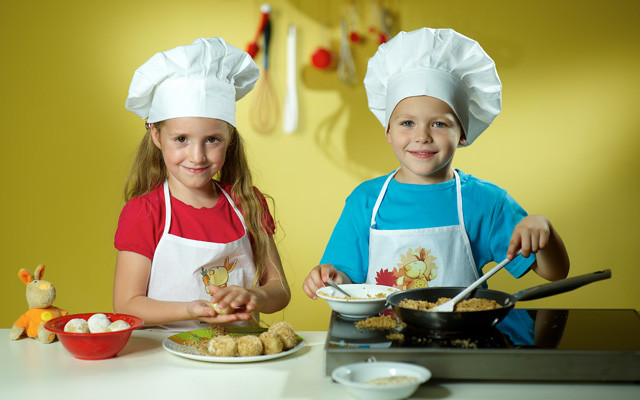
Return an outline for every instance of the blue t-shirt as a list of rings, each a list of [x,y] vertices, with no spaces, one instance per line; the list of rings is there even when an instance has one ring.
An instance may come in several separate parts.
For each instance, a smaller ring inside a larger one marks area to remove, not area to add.
[[[491,183],[457,171],[460,178],[464,221],[474,259],[480,275],[483,266],[492,261],[500,262],[505,259],[510,239],[514,228],[528,213],[504,190]],[[425,185],[401,183],[392,178],[376,217],[377,228],[382,230],[411,229],[458,225],[455,180],[431,185]],[[348,275],[354,283],[364,283],[367,275],[369,252],[369,230],[373,208],[384,183],[389,175],[385,175],[362,183],[346,199],[345,206],[329,240],[320,264],[329,263]],[[519,256],[504,267],[516,278],[523,276],[535,259],[533,255],[526,258]]]

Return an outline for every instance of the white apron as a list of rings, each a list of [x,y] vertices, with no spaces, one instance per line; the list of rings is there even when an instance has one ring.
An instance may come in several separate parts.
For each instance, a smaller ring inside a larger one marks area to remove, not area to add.
[[[220,192],[228,199],[246,231],[240,239],[227,243],[218,243],[187,239],[169,233],[171,222],[171,199],[167,180],[164,184],[165,214],[164,231],[154,253],[148,289],[148,297],[157,300],[187,302],[199,299],[210,301],[211,297],[208,290],[208,284],[224,287],[231,285],[251,287],[255,274],[252,251],[244,219],[229,195],[218,185]],[[162,327],[174,330],[189,330],[210,326],[203,322],[196,320],[167,324]]]
[[[454,286],[467,286],[479,277],[464,224],[460,178],[454,169],[456,189],[458,225],[417,229],[383,230],[377,229],[375,218],[390,182],[397,172],[397,170],[388,177],[381,190],[374,207],[371,220],[369,244],[369,259],[367,283],[382,284],[404,289],[423,287]]]

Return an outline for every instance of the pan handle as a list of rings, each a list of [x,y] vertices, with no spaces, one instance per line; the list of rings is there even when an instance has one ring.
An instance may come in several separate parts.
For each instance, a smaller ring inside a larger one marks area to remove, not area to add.
[[[513,295],[517,301],[533,300],[550,296],[570,291],[587,284],[601,280],[611,278],[611,269],[604,270],[556,281],[529,288],[516,293]]]

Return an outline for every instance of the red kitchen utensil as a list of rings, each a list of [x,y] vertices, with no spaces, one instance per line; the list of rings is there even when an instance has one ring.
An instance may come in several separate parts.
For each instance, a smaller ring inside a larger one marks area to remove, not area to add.
[[[259,47],[258,42],[264,31],[266,25],[269,18],[269,15],[271,11],[271,7],[267,4],[263,4],[261,7],[261,14],[259,26],[254,40],[247,45],[247,52],[253,59],[259,51]]]

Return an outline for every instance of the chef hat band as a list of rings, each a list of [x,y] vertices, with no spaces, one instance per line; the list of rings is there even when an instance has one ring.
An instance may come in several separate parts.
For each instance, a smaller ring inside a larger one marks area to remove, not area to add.
[[[448,104],[453,110],[461,124],[464,131],[468,132],[468,111],[469,97],[466,88],[461,80],[449,73],[440,70],[427,68],[410,71],[396,75],[389,79],[387,90],[384,121],[383,125],[387,128],[392,113],[395,108],[404,98],[425,95],[437,98]]]
[[[156,54],[135,71],[130,87],[125,107],[150,123],[181,117],[204,117],[220,119],[236,127],[235,115],[236,109],[235,102],[252,90],[259,75],[259,68],[247,53],[227,43],[222,38],[197,38],[192,44],[178,47]]]
[[[226,83],[212,80],[200,79],[184,79],[168,80],[157,86],[149,108],[148,122],[151,123],[178,117],[207,117],[221,119],[235,126],[235,114],[236,108],[234,87]]]
[[[438,29],[422,28],[411,32],[401,32],[388,42],[381,45],[373,57],[369,60],[364,83],[368,99],[369,108],[386,130],[393,110],[404,98],[418,96],[430,96],[440,99],[450,106],[458,118],[466,137],[466,145],[471,144],[492,122],[501,110],[501,84],[493,61],[477,42],[450,29]]]

